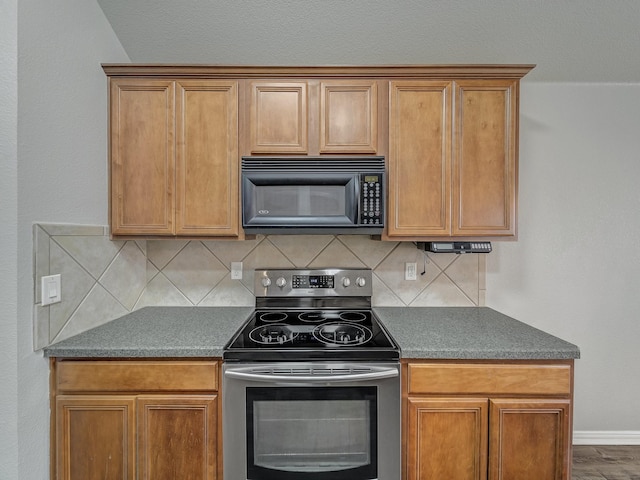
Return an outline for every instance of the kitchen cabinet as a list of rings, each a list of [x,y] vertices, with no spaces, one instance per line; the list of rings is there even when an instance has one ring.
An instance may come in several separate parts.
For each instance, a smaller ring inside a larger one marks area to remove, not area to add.
[[[237,237],[239,233],[238,140],[238,108],[237,81],[204,79],[188,80],[110,77],[110,223],[112,236],[178,236]]]
[[[492,237],[514,237],[516,231],[519,79],[486,79],[416,80],[394,80],[390,86],[389,138],[389,193],[388,236],[394,239],[420,239],[450,237],[463,238]]]
[[[301,67],[103,64],[109,80],[110,110],[110,226],[113,237],[211,237],[244,238],[239,223],[239,159],[246,155],[294,155],[298,156],[379,155],[387,158],[388,180],[387,228],[381,239],[396,241],[424,241],[440,239],[516,238],[517,216],[519,81],[534,67],[530,65],[468,65],[314,66]]]
[[[209,360],[52,360],[52,480],[108,480],[112,479],[171,480],[178,478],[213,480],[221,478],[221,465],[217,458],[221,452],[219,419],[221,406],[218,395],[219,361]]]
[[[269,80],[253,81],[249,83],[249,118],[250,144],[248,149],[251,154],[297,154],[301,155],[336,154],[376,154],[378,150],[378,92],[377,81],[371,79],[359,80]]]
[[[573,381],[573,361],[544,362],[540,361],[466,363],[458,362],[403,361],[403,372],[404,476],[405,480],[425,480],[446,478],[450,480],[494,480],[516,478],[520,480],[569,480],[571,476],[571,432]]]

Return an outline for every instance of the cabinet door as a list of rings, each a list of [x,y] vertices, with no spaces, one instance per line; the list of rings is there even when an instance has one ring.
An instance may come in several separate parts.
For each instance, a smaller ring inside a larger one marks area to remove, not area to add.
[[[284,82],[262,81],[251,83],[250,129],[251,153],[291,153],[304,154],[308,153],[308,98],[306,82]]]
[[[554,400],[498,399],[490,401],[489,480],[569,480],[570,471],[569,458],[570,441],[569,436],[570,400]]]
[[[486,480],[487,458],[488,403],[487,399],[437,399],[408,398],[407,431],[407,480]]]
[[[362,153],[375,154],[377,150],[377,142],[378,130],[377,85],[375,81],[341,80],[343,81],[322,81],[320,85],[320,153]]]
[[[453,166],[453,235],[464,236],[513,236],[516,232],[516,215],[518,128],[518,80],[467,80],[455,82],[455,116]]]
[[[135,417],[134,413],[135,401],[133,396],[103,396],[61,395],[56,398],[56,480],[135,480]]]
[[[164,80],[110,79],[110,205],[111,233],[115,235],[173,235],[174,200],[173,196],[175,163],[174,150],[174,103],[174,82]]]
[[[178,479],[201,480],[215,480],[217,475],[217,403],[219,398],[215,395],[207,395],[195,396],[182,395],[178,396],[147,396],[137,398],[138,420],[138,455],[139,461],[138,470],[139,480],[173,480]]]
[[[238,207],[239,202],[238,173],[238,114],[237,81],[197,81],[177,81],[176,104],[177,117],[176,190],[176,235],[238,236],[239,230]]]
[[[390,84],[389,166],[388,237],[415,236],[448,236],[451,231],[450,216],[451,200],[451,155],[450,151],[451,139],[451,82],[429,81],[395,81]]]

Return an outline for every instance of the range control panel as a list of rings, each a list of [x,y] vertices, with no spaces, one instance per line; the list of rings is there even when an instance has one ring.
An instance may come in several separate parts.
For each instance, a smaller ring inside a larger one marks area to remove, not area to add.
[[[465,253],[490,253],[492,250],[491,242],[485,241],[481,241],[477,242],[419,242],[417,245],[419,249],[435,253],[454,253],[458,254]]]
[[[372,293],[372,269],[355,269],[328,268],[315,270],[305,269],[282,269],[256,270],[254,276],[254,293],[256,297],[304,297],[308,298],[317,297],[370,297]]]

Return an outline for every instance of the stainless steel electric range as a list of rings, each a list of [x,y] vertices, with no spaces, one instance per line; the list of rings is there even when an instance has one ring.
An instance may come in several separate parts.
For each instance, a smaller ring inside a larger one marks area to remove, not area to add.
[[[367,269],[323,269],[319,270],[264,270],[255,272],[256,310],[226,346],[223,353],[223,435],[225,480],[397,480],[400,476],[400,349],[371,309],[372,273]]]

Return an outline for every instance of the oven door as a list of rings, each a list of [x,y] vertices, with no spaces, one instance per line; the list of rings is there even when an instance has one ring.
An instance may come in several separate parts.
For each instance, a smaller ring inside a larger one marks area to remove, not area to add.
[[[224,478],[243,480],[397,480],[400,474],[400,388],[398,364],[281,363],[277,364],[224,364],[223,411]]]

